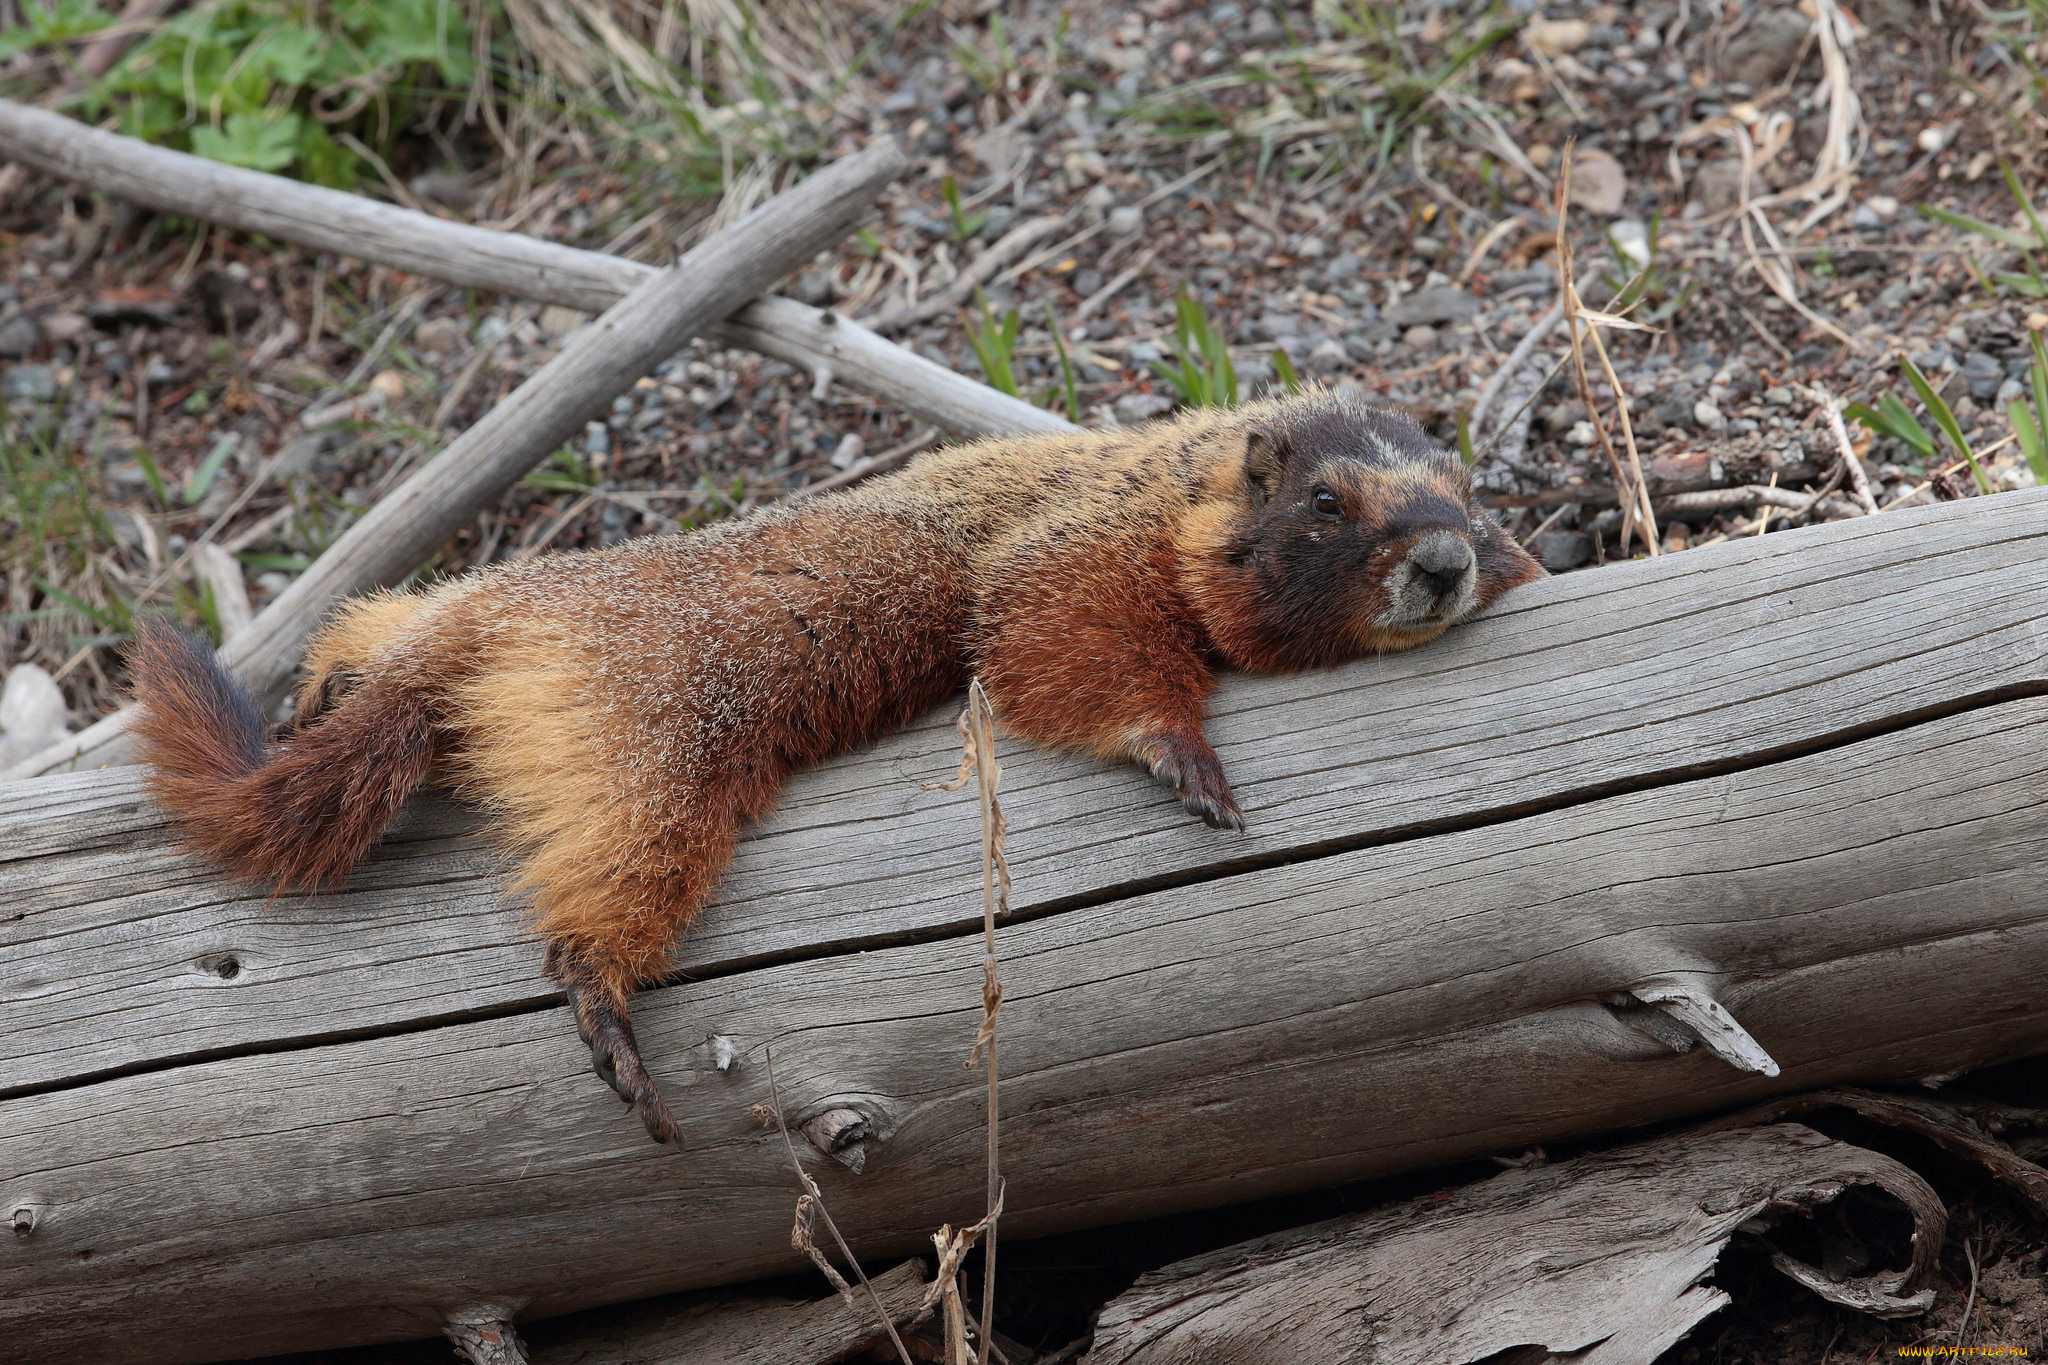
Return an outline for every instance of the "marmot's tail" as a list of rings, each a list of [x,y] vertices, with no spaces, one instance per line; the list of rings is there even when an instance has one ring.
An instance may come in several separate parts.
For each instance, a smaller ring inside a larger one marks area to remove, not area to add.
[[[144,760],[154,768],[152,795],[179,822],[190,846],[244,878],[278,887],[315,887],[340,883],[427,775],[436,755],[440,734],[422,697],[388,679],[368,679],[325,715],[268,749],[263,715],[245,689],[219,667],[210,648],[166,624],[150,621],[140,629],[131,660],[142,712],[134,727]]]

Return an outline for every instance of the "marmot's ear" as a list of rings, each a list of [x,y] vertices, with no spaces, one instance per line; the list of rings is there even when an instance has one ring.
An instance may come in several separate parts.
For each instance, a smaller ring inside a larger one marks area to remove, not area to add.
[[[1285,460],[1281,439],[1272,429],[1254,425],[1246,436],[1245,469],[1254,507],[1261,508],[1278,492]]]

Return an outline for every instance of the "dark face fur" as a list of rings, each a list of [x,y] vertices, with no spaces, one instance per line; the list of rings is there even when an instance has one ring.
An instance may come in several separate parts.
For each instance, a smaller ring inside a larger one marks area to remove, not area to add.
[[[1328,398],[1283,411],[1284,421],[1253,430],[1245,449],[1246,509],[1236,522],[1213,586],[1222,590],[1210,623],[1216,642],[1238,667],[1272,670],[1325,666],[1363,655],[1417,645],[1543,570],[1472,503],[1469,474],[1458,457],[1438,446],[1407,416]]]

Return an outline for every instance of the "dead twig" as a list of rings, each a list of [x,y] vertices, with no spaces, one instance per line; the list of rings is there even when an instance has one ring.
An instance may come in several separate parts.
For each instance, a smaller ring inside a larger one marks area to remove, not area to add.
[[[1842,419],[1840,406],[1824,385],[1813,385],[1806,388],[1807,395],[1819,405],[1827,420],[1849,478],[1854,497],[1865,514],[1874,514],[1879,510],[1865,471],[1853,447]]]
[[[1065,214],[1032,219],[1012,229],[963,268],[947,286],[921,300],[891,311],[869,324],[871,330],[882,333],[898,331],[964,305],[975,287],[984,283],[1002,267],[1040,241],[1063,228],[1069,220]]]
[[[903,1365],[913,1365],[911,1357],[884,1304],[832,1218],[819,1186],[802,1166],[789,1134],[773,1070],[772,1048],[763,1045],[764,1064],[771,1090],[771,1108],[765,1116],[756,1105],[756,1119],[772,1118],[784,1144],[792,1168],[805,1191],[796,1205],[796,1223],[792,1233],[792,1246],[808,1255],[841,1294],[851,1300],[850,1286],[809,1238],[812,1214],[822,1218],[840,1252],[848,1262],[896,1348]]]

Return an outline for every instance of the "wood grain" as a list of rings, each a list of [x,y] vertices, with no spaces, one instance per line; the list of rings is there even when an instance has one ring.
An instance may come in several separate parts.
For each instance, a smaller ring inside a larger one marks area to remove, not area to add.
[[[1245,837],[1206,831],[1136,772],[1005,746],[1017,918],[1447,826],[1472,824],[1828,743],[1909,717],[2048,682],[2048,493],[2027,493],[1802,530],[1537,583],[1426,649],[1303,678],[1226,678],[1210,726],[1252,823]],[[536,1005],[550,997],[518,909],[499,896],[496,855],[465,814],[430,802],[418,808],[340,896],[276,898],[233,886],[176,853],[131,773],[109,771],[0,786],[0,1094],[73,1081],[110,1071]],[[920,790],[953,769],[958,745],[949,708],[874,748],[796,778],[776,815],[745,842],[715,902],[680,950],[679,970],[695,976],[966,931],[979,915],[976,829],[967,797]]]
[[[1841,1081],[1940,1074],[2048,1046],[2048,901],[2048,697],[1994,704],[1758,767],[1057,913],[1006,928],[1002,936],[1006,1231],[1022,1236],[1258,1197],[1690,1114]],[[18,1229],[0,1248],[0,1341],[69,1361],[134,1359],[138,1319],[155,1360],[194,1360],[426,1335],[454,1305],[516,1299],[532,1317],[794,1268],[787,1232],[796,1189],[776,1139],[748,1111],[765,1100],[768,1044],[792,1127],[830,1108],[862,1111],[878,1131],[863,1174],[816,1164],[841,1226],[868,1257],[921,1249],[934,1226],[973,1214],[981,1201],[982,1079],[960,1066],[979,1021],[980,943],[964,937],[732,973],[651,993],[637,1007],[645,1050],[690,1138],[685,1154],[655,1148],[598,1083],[560,1008],[200,1063],[0,1102],[0,1205]],[[1784,1068],[1776,1081],[1737,1073],[1699,1051],[1678,1056],[1602,1002],[1644,981],[1705,980]],[[740,1060],[717,1071],[709,1036],[730,1037]]]

